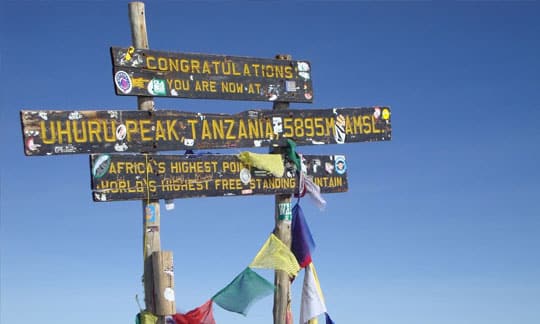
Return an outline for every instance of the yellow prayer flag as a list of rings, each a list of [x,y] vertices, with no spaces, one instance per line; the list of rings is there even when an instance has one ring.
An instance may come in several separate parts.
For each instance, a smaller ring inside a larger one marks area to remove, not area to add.
[[[271,172],[275,177],[282,177],[284,174],[284,163],[281,154],[259,154],[245,151],[247,152],[241,152],[238,156],[239,159],[246,164],[255,168]]]
[[[272,233],[261,249],[257,254],[249,266],[252,268],[268,268],[286,271],[290,275],[295,277],[300,270],[300,267],[295,257],[287,246]]]

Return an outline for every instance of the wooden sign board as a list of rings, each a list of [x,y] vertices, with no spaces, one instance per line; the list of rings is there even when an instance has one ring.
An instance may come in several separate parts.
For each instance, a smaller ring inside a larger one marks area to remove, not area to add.
[[[282,143],[285,138],[292,139],[299,145],[338,144],[368,141],[387,141],[391,139],[390,109],[386,107],[372,107],[368,108],[347,108],[296,110],[251,110],[232,115],[224,114],[207,114],[173,111],[122,111],[118,110],[100,111],[21,111],[25,155],[44,155],[86,153],[111,153],[116,152],[127,153],[175,150],[259,147]]]
[[[311,103],[313,99],[313,94],[310,63],[306,61],[283,60],[193,53],[178,53],[140,49],[111,47],[111,53],[113,64],[113,79],[117,95],[170,97],[204,99],[219,99],[269,101],[304,102]]]
[[[285,171],[283,177],[275,177],[268,172],[248,167],[234,155],[157,155],[135,154],[94,154],[90,156],[93,199],[99,202],[125,200],[164,199],[200,197],[260,195],[293,194],[298,187],[294,164],[285,162]],[[347,162],[344,155],[319,156],[315,155],[303,155],[303,161],[308,175],[318,185],[323,193],[347,192]]]

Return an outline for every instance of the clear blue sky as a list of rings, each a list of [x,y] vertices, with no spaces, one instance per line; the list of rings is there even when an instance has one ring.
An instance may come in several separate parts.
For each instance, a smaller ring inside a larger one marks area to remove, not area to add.
[[[149,42],[152,49],[261,57],[284,53],[312,62],[314,104],[292,104],[293,108],[322,108],[385,105],[392,106],[393,141],[298,148],[301,153],[347,155],[350,190],[344,194],[327,194],[328,208],[322,213],[306,199],[302,204],[317,245],[314,258],[330,313],[336,323],[403,324],[540,324],[540,78],[540,4],[536,2],[328,2],[262,3],[149,1],[146,5]],[[133,296],[142,294],[142,213],[140,201],[96,203],[91,200],[89,163],[86,155],[25,157],[18,111],[22,109],[90,110],[105,109],[136,110],[136,98],[115,96],[108,47],[131,45],[126,1],[95,2],[3,1],[0,6],[1,82],[1,270],[0,321],[4,324],[27,323],[131,323],[138,310]],[[239,274],[250,262],[273,228],[273,196],[257,196],[237,198],[177,199],[175,211],[162,211],[161,248],[174,252],[177,308],[184,312],[202,304]],[[210,100],[156,99],[156,108],[203,112],[233,113],[253,108],[271,109],[271,103]],[[272,323],[272,297],[257,302],[246,318],[214,306],[217,323]],[[293,284],[293,306],[296,324],[299,317],[301,279]],[[262,275],[273,281],[272,271],[261,271]]]

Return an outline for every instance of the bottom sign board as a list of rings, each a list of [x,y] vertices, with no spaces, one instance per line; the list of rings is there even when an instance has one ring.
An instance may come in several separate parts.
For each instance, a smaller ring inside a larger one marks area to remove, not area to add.
[[[275,177],[270,172],[250,167],[240,161],[236,155],[158,155],[136,154],[94,154],[90,156],[93,199],[98,202],[128,200],[162,199],[269,194],[292,194],[299,189],[294,164],[285,161],[285,171],[282,177]],[[322,193],[344,192],[348,190],[347,177],[347,162],[344,155],[302,155],[302,161],[308,175],[320,188]]]

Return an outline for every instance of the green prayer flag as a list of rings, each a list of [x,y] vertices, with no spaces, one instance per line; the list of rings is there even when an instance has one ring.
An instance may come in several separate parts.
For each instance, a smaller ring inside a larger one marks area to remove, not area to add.
[[[212,297],[213,302],[214,302],[226,310],[246,315],[249,309],[254,302],[274,292],[275,286],[259,275],[247,267],[244,271],[237,276],[232,282]]]

